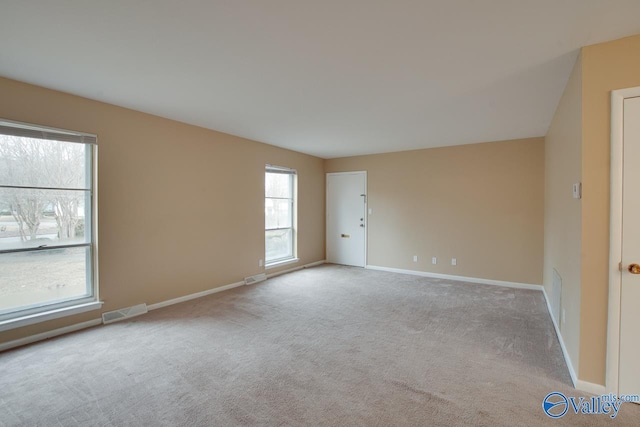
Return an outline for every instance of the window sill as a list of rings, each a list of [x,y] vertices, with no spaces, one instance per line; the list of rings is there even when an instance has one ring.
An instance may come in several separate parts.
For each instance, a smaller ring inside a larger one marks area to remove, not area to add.
[[[298,258],[290,258],[292,259],[288,259],[275,262],[271,263],[265,265],[265,270],[267,270],[275,268],[292,264],[300,262]]]
[[[67,307],[55,309],[43,312],[5,320],[0,322],[0,332],[51,320],[64,317],[100,309],[104,303],[100,301],[84,303]]]

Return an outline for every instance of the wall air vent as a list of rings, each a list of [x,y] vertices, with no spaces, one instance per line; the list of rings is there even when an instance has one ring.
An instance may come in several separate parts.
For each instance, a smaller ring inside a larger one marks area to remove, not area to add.
[[[261,282],[267,279],[265,272],[260,274],[248,277],[244,279],[245,285],[249,285]]]
[[[553,279],[550,298],[551,300],[552,313],[558,325],[560,325],[561,296],[562,294],[562,279],[556,269],[553,269]]]
[[[145,314],[148,312],[147,305],[144,303],[130,307],[108,312],[103,313],[102,316],[103,324],[107,324]]]

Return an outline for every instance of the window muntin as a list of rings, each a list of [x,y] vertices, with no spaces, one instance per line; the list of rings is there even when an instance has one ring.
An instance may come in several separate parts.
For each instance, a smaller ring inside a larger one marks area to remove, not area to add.
[[[88,244],[92,241],[90,234],[86,232],[86,204],[90,202],[90,190],[63,190],[8,188],[0,187],[0,206],[5,208],[0,208],[0,250],[22,249],[43,246],[78,244]]]
[[[265,261],[267,265],[285,261],[295,258],[295,185],[296,171],[292,169],[271,166],[267,166],[265,174]]]
[[[93,224],[95,136],[79,133],[55,130],[28,125],[0,121],[0,272],[0,322],[80,304],[97,301],[97,286],[95,278],[95,232]]]

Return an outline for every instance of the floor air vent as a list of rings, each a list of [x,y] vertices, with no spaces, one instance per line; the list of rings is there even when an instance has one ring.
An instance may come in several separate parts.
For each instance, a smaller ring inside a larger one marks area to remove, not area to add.
[[[106,312],[102,314],[103,324],[111,323],[144,314],[148,313],[147,306],[145,303],[114,311]]]
[[[248,277],[244,279],[245,285],[249,285],[264,281],[267,278],[265,272],[260,274]]]

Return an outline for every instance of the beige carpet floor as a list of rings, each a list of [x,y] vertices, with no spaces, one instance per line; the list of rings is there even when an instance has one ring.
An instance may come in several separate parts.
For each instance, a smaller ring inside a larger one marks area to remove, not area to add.
[[[549,419],[542,410],[542,400],[549,392],[558,391],[571,396],[585,396],[573,389],[541,292],[441,280],[329,265],[280,276],[254,286],[246,286],[151,312],[138,318],[67,335],[0,354],[0,426],[315,426],[485,426],[640,425],[640,406],[626,403],[614,421],[603,415],[577,415],[571,412],[558,420]]]

